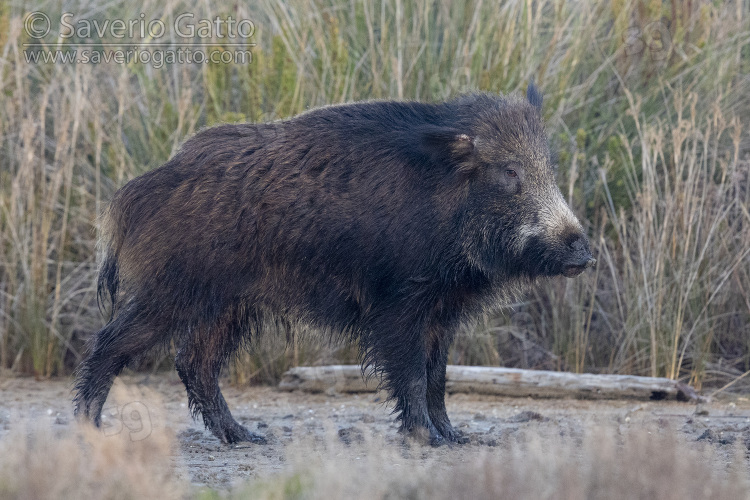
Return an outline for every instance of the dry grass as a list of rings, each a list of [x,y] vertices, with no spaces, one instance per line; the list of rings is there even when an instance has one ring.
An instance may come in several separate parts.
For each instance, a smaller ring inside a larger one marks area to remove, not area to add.
[[[30,499],[89,498],[126,499],[146,498],[179,499],[189,492],[189,485],[177,479],[175,472],[174,457],[176,450],[174,434],[161,423],[163,406],[158,394],[143,388],[128,387],[118,381],[113,388],[110,403],[122,409],[122,415],[117,414],[117,420],[108,424],[106,415],[102,430],[86,424],[69,426],[65,425],[19,424],[0,439],[0,498]],[[29,415],[10,415],[11,422],[29,422]],[[150,409],[139,401],[149,401]],[[146,414],[140,414],[138,409],[146,409]],[[66,416],[57,416],[65,422]]]
[[[86,427],[69,436],[58,436],[48,429],[36,429],[32,433],[16,431],[0,442],[0,498],[90,498],[113,499],[142,498],[228,498],[288,499],[372,498],[451,499],[455,498],[562,499],[732,499],[747,498],[750,493],[750,477],[744,449],[737,448],[733,456],[719,456],[713,448],[690,446],[678,440],[671,429],[631,430],[621,434],[609,429],[590,427],[583,438],[519,435],[496,448],[481,448],[460,463],[448,449],[443,455],[425,454],[419,446],[404,448],[369,437],[362,443],[346,446],[333,435],[323,442],[298,440],[288,446],[289,465],[278,475],[238,484],[228,493],[192,486],[175,471],[172,438],[160,431],[142,441],[132,442],[124,435],[106,437]]]
[[[750,13],[746,2],[572,2],[542,1],[472,2],[301,0],[251,3],[143,0],[139,5],[80,0],[64,7],[81,18],[170,19],[188,10],[198,18],[231,15],[256,22],[252,64],[175,65],[159,69],[143,64],[29,64],[24,58],[23,16],[28,8],[18,1],[0,4],[0,266],[0,368],[44,377],[68,372],[80,361],[83,341],[103,323],[94,301],[96,216],[118,186],[166,160],[183,140],[201,127],[224,121],[257,121],[289,116],[316,105],[378,97],[440,100],[466,90],[521,91],[532,75],[545,92],[550,134],[560,153],[560,184],[566,197],[587,225],[601,264],[597,271],[573,281],[553,280],[508,313],[487,320],[488,329],[458,343],[454,361],[493,364],[501,361],[574,370],[662,375],[702,383],[723,383],[750,369],[750,213],[747,208],[750,189],[750,87],[745,76],[750,70]],[[300,341],[285,355],[254,354],[233,372],[237,381],[275,379],[289,364],[318,362],[332,353]],[[34,5],[55,20],[61,13],[59,2],[46,1]]]
[[[310,457],[299,452],[296,470],[282,481],[274,481],[271,497],[300,498],[347,498],[378,499],[386,498],[439,499],[472,498],[523,499],[669,499],[698,498],[729,499],[745,498],[750,492],[749,476],[743,450],[739,449],[731,460],[720,459],[712,449],[694,449],[677,440],[669,429],[629,431],[621,435],[610,429],[592,427],[581,440],[553,436],[523,435],[499,447],[485,449],[460,464],[445,457],[421,459],[419,449],[404,451],[372,443],[367,443],[368,450],[346,450],[340,445],[330,445],[314,465],[310,466]],[[251,485],[238,494],[252,496],[256,485]],[[296,489],[300,494],[287,494]]]
[[[48,428],[35,428],[23,431],[17,431],[0,441],[0,498],[38,500],[68,498],[136,499],[143,498],[178,499],[188,491],[187,485],[176,479],[171,461],[172,441],[166,433],[156,433],[147,439],[132,442],[127,433],[106,437],[93,428],[85,427],[72,434],[61,435]]]
[[[538,303],[548,304],[553,310],[539,313],[557,341],[570,341],[567,357],[571,369],[580,372],[597,365],[610,371],[676,378],[684,375],[699,388],[718,352],[741,358],[747,346],[747,306],[745,293],[750,277],[750,230],[750,213],[750,159],[740,156],[744,125],[736,115],[726,115],[717,105],[703,115],[696,110],[698,95],[677,90],[663,103],[671,110],[675,120],[651,120],[644,115],[641,101],[625,90],[628,100],[627,119],[634,124],[638,135],[632,140],[623,132],[619,133],[621,159],[608,156],[596,170],[606,204],[600,211],[593,238],[600,265],[590,279],[566,284],[564,289],[552,287],[536,293]],[[625,181],[621,192],[626,192],[629,209],[615,204],[609,180],[619,170]],[[567,303],[572,313],[559,318],[555,302]]]

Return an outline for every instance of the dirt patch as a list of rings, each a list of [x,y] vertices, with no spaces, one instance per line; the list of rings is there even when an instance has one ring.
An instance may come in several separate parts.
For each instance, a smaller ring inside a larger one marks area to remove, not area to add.
[[[245,388],[225,387],[223,391],[235,418],[250,429],[268,437],[267,445],[244,444],[233,446],[223,445],[190,416],[183,385],[175,375],[121,377],[107,401],[103,432],[107,436],[127,434],[133,441],[147,439],[155,432],[165,430],[176,437],[177,448],[172,460],[178,475],[195,485],[227,490],[239,482],[285,471],[291,458],[317,453],[314,444],[333,440],[353,448],[377,439],[405,456],[448,463],[461,463],[480,453],[502,452],[510,444],[531,435],[558,436],[582,443],[590,429],[600,427],[613,429],[616,434],[643,428],[652,432],[673,434],[692,447],[710,446],[716,449],[718,457],[731,457],[739,445],[746,451],[750,445],[750,401],[745,397],[735,397],[700,405],[676,402],[549,400],[514,399],[461,394],[446,396],[447,409],[454,425],[470,438],[468,445],[435,449],[404,441],[381,394],[314,394],[281,392],[271,388]],[[70,380],[40,381],[22,378],[0,379],[0,440],[7,436],[16,424],[31,422],[52,428],[56,434],[69,433],[75,424],[72,413]]]

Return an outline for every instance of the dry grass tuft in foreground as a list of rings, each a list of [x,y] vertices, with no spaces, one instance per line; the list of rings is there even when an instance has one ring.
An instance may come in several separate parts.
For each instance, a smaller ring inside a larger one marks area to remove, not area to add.
[[[48,428],[34,428],[30,430],[17,430],[8,437],[0,442],[0,499],[32,499],[36,500],[70,498],[84,499],[89,498],[113,499],[148,498],[173,499],[182,498],[187,491],[186,485],[177,480],[170,459],[173,440],[165,433],[157,434],[140,441],[131,441],[127,433],[106,437],[93,428],[86,426],[69,435],[61,435]]]
[[[710,447],[699,449],[686,445],[669,429],[638,430],[622,434],[598,427],[591,428],[584,439],[562,438],[558,434],[545,436],[523,434],[500,447],[488,447],[459,463],[450,450],[436,459],[425,459],[419,449],[408,451],[375,445],[376,453],[363,449],[342,451],[343,445],[337,445],[322,452],[318,463],[311,465],[309,454],[299,455],[295,472],[272,482],[250,484],[239,490],[235,497],[284,498],[342,498],[379,499],[386,498],[435,499],[471,498],[518,499],[675,499],[694,498],[729,499],[750,498],[750,484],[745,450],[738,447],[732,458],[722,458]],[[373,443],[366,443],[366,448],[373,448]]]
[[[165,500],[183,498],[189,491],[188,485],[177,479],[173,458],[176,454],[174,435],[161,424],[162,420],[159,410],[163,407],[157,394],[144,388],[130,388],[117,381],[114,386],[101,430],[89,425],[65,425],[46,427],[41,424],[17,427],[0,440],[0,500],[8,498],[37,500],[69,498],[85,499],[90,498],[114,499],[157,498]],[[148,401],[150,409],[140,402]]]
[[[623,432],[591,426],[583,437],[521,433],[513,435],[495,447],[470,447],[459,450],[447,448],[435,454],[416,445],[402,446],[384,443],[381,438],[359,433],[351,446],[343,444],[333,432],[325,441],[297,440],[288,448],[289,464],[282,474],[237,485],[231,493],[192,488],[176,471],[172,436],[161,431],[134,443],[124,434],[108,438],[86,426],[67,436],[48,429],[16,430],[0,442],[0,499],[95,498],[312,498],[378,498],[444,499],[463,498],[563,499],[613,499],[650,498],[667,500],[688,498],[735,499],[750,497],[750,481],[746,447],[741,445],[727,455],[720,455],[713,447],[684,444],[669,427]]]

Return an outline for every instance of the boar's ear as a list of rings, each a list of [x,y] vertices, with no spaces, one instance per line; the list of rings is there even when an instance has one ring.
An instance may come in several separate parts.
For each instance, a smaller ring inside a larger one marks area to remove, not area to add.
[[[542,109],[543,97],[541,93],[534,83],[532,79],[529,83],[526,96],[529,102],[541,113]]]
[[[429,126],[421,129],[421,144],[424,151],[434,160],[461,164],[467,161],[475,151],[475,142],[474,137],[449,127]]]

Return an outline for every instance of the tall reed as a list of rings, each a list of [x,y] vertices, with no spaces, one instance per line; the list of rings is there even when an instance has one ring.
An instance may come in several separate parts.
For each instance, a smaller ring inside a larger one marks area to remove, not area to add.
[[[20,1],[0,5],[0,305],[0,368],[46,376],[69,372],[82,355],[83,343],[102,323],[94,298],[96,216],[118,186],[165,161],[186,137],[202,127],[222,122],[271,120],[290,116],[317,105],[371,98],[442,100],[464,91],[521,92],[532,77],[545,91],[549,134],[559,153],[559,181],[564,194],[587,225],[601,266],[575,281],[554,280],[532,293],[526,301],[487,320],[478,335],[461,335],[453,357],[459,362],[496,363],[522,358],[533,367],[537,358],[556,368],[683,377],[697,384],[739,374],[750,368],[750,221],[748,215],[750,100],[746,76],[750,70],[750,17],[747,2],[562,2],[558,1],[450,2],[387,0],[263,0],[253,3],[143,0],[140,4],[80,0],[64,5],[77,19],[161,19],[169,26],[180,13],[192,12],[195,20],[230,16],[255,22],[248,64],[63,64],[26,62],[32,37],[23,29],[28,7]],[[245,368],[234,368],[239,380],[262,372],[271,381],[284,366],[331,357],[301,340],[272,367],[263,365],[270,356],[257,354]],[[43,40],[52,49],[73,50],[73,40],[53,33]],[[57,21],[63,13],[59,2],[43,1],[33,7]],[[523,351],[530,346],[546,356],[515,356],[507,346]],[[146,50],[153,43],[178,41],[171,33],[163,39],[138,40]],[[214,37],[214,49],[232,51],[226,40]]]

